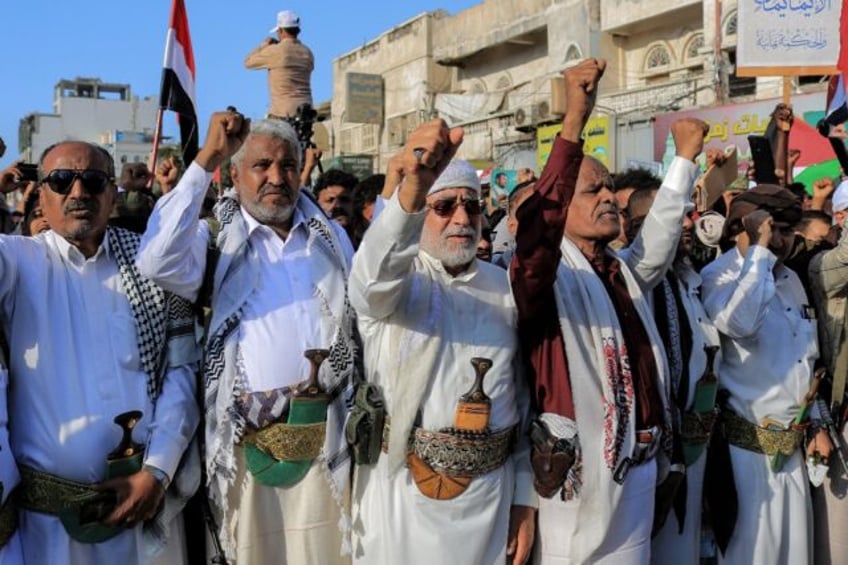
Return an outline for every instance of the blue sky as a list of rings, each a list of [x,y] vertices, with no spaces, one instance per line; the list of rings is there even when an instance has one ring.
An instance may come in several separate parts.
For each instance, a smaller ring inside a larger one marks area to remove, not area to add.
[[[0,117],[0,135],[9,147],[0,165],[4,169],[17,157],[18,120],[30,112],[51,112],[54,85],[62,78],[99,77],[105,81],[131,84],[135,96],[158,95],[165,37],[171,0],[149,0],[130,2],[119,0],[29,0],[5,2],[0,73],[4,80]],[[367,0],[360,3],[342,0],[294,0],[280,3],[218,0],[185,0],[196,63],[197,102],[202,136],[210,113],[232,104],[251,117],[264,114],[267,108],[266,75],[261,71],[244,70],[243,57],[267,36],[279,10],[290,9],[300,14],[303,30],[300,38],[314,51],[316,66],[312,79],[315,102],[328,100],[332,93],[332,60],[421,12],[443,9],[453,14],[477,4],[482,0]],[[166,133],[176,133],[174,114],[165,114]]]

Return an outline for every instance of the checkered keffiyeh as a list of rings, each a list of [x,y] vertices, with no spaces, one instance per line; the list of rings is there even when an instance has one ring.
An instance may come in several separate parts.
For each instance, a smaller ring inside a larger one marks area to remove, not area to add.
[[[344,434],[344,426],[353,396],[353,385],[361,378],[362,370],[354,311],[349,302],[346,291],[347,267],[340,244],[323,213],[306,193],[302,192],[297,205],[305,217],[313,263],[333,270],[313,278],[313,292],[320,305],[321,316],[326,324],[330,320],[337,329],[329,350],[329,356],[322,365],[318,376],[320,383],[330,398],[327,416],[327,431],[321,459],[332,495],[343,510],[339,526],[344,534],[343,552],[349,553],[350,520],[344,507],[344,495],[349,487],[351,458]],[[236,467],[233,447],[241,438],[247,423],[238,408],[241,393],[232,336],[239,326],[242,313],[240,304],[233,314],[211,329],[205,349],[204,372],[204,398],[207,427],[206,458],[211,500],[227,519],[222,521],[219,533],[220,540],[229,556],[233,551],[227,524],[230,514],[227,493],[235,478]],[[220,200],[215,210],[220,227],[217,249],[242,249],[246,242],[234,240],[246,237],[246,233],[238,229],[239,203],[230,196]],[[342,292],[345,296],[339,308],[332,308],[334,301]]]
[[[166,348],[169,339],[180,337],[194,332],[195,315],[191,303],[163,289],[139,273],[135,261],[141,237],[140,235],[121,228],[109,227],[108,232],[109,249],[118,265],[122,285],[131,307],[136,326],[140,359],[141,364],[148,376],[147,392],[152,401],[156,399],[161,389],[161,382],[164,372]]]

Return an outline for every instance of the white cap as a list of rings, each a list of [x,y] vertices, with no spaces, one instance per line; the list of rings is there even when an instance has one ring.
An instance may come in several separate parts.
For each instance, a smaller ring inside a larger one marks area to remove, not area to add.
[[[300,18],[295,12],[286,10],[278,13],[277,18],[277,25],[269,31],[272,33],[275,32],[279,29],[298,28],[300,27]]]
[[[436,180],[430,189],[428,195],[450,188],[467,188],[473,190],[479,195],[481,189],[476,169],[467,161],[458,159],[454,159],[450,163]]]
[[[845,210],[848,206],[848,180],[843,180],[838,186],[832,197],[832,210],[835,212]]]

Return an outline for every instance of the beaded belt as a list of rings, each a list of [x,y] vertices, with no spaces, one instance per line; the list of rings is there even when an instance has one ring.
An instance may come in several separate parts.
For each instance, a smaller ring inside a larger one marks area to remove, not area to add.
[[[449,476],[472,477],[483,475],[502,466],[510,455],[517,432],[517,425],[503,430],[493,432],[489,431],[475,432],[450,428],[437,432],[416,427],[410,435],[409,450],[418,456],[438,473]],[[390,424],[388,419],[383,429],[383,452],[387,452]]]
[[[705,413],[689,412],[684,413],[682,421],[681,432],[681,439],[685,444],[696,445],[702,445],[708,442],[718,417],[718,413],[714,411]]]
[[[725,434],[729,443],[743,449],[772,456],[779,453],[789,457],[802,445],[804,437],[803,431],[792,428],[781,430],[774,430],[761,427],[749,422],[731,411],[723,411],[721,416]]]
[[[16,492],[12,492],[0,509],[0,548],[5,546],[15,532],[18,526],[18,514],[16,506],[12,502]]]
[[[272,456],[278,461],[299,461],[315,459],[320,453],[325,441],[326,429],[326,421],[312,424],[299,424],[277,423],[271,424],[259,430],[247,432],[243,438],[242,442],[256,447]]]

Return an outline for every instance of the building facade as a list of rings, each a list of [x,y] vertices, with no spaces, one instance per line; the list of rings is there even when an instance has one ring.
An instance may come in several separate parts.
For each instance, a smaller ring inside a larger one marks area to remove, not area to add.
[[[590,129],[586,133],[593,153],[617,171],[635,164],[661,166],[662,157],[655,149],[655,139],[668,133],[655,130],[656,117],[695,108],[741,104],[781,96],[781,78],[737,77],[735,70],[737,22],[735,0],[488,0],[452,16],[442,11],[421,14],[334,60],[334,86],[328,150],[331,156],[371,156],[375,171],[383,170],[387,159],[402,147],[407,134],[423,121],[439,116],[466,131],[460,156],[473,161],[481,169],[491,166],[508,169],[530,166],[537,169],[564,110],[561,70],[585,57],[605,57],[608,65]],[[380,93],[370,92],[369,105],[381,105],[381,112],[369,112],[370,123],[364,123],[349,76],[359,74],[379,77]],[[825,91],[823,77],[805,77],[793,80],[793,94]]]
[[[133,97],[130,85],[124,84],[106,83],[96,78],[78,78],[73,80],[61,80],[54,86],[53,113],[32,113],[21,119],[19,125],[19,151],[25,162],[36,162],[46,148],[57,142],[65,140],[78,140],[96,143],[104,147],[112,154],[119,171],[122,163],[133,162],[146,162],[152,149],[152,141],[159,101],[154,97]]]

